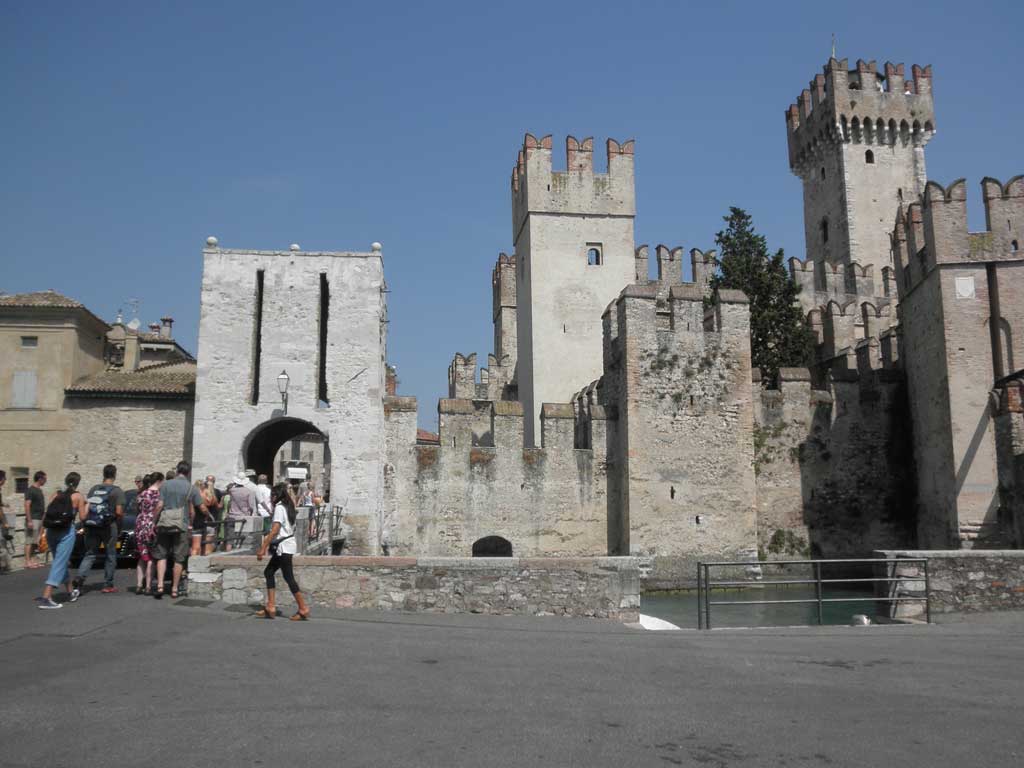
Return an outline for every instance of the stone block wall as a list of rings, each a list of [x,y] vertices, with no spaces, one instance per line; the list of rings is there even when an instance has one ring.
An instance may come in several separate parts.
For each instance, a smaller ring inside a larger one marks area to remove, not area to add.
[[[928,558],[929,591],[932,615],[1010,610],[1024,610],[1024,550],[882,550],[875,553],[875,557],[894,558]],[[887,569],[889,577],[906,577],[884,587],[886,596],[901,597],[918,597],[923,595],[924,583],[917,578],[923,575],[923,566],[916,564],[890,564]],[[924,603],[915,602],[893,604],[890,615],[901,618],[924,618]]]
[[[575,449],[573,406],[545,407],[542,422],[542,448],[523,449],[524,414],[521,403],[501,401],[442,400],[439,405],[439,445],[416,445],[416,398],[387,398],[385,402],[386,453],[383,533],[390,555],[470,556],[474,542],[495,535],[509,541],[515,556],[595,556],[608,554],[605,443],[603,431],[594,449]],[[480,424],[484,405],[489,423],[484,433]]]
[[[91,484],[102,482],[102,467],[110,462],[118,467],[118,484],[125,489],[134,488],[133,477],[155,471],[165,472],[182,460],[192,461],[192,433],[194,406],[192,400],[77,398],[67,397],[64,410],[71,418],[71,438],[65,464],[82,475],[82,487],[85,491]],[[49,489],[54,488],[59,480],[51,475]]]
[[[1000,493],[997,469],[997,438],[991,389],[1024,359],[1022,300],[1024,296],[1024,256],[1018,247],[1024,227],[1024,179],[1015,176],[1005,186],[993,179],[982,180],[982,192],[989,232],[970,233],[967,228],[966,186],[962,178],[947,187],[929,181],[921,198],[898,213],[893,240],[907,376],[912,407],[919,486],[919,544],[931,547],[1003,547],[1009,535],[999,514]]]
[[[640,578],[638,562],[631,558],[444,558],[296,556],[293,561],[297,582],[315,607],[356,608],[441,613],[548,615],[602,618],[628,622],[638,622],[640,602]],[[190,596],[239,604],[260,604],[265,598],[264,563],[249,554],[190,558]],[[288,608],[294,603],[287,589],[277,590],[279,605]]]
[[[226,479],[248,466],[262,472],[271,469],[280,443],[316,431],[327,439],[331,456],[331,503],[342,506],[354,532],[350,544],[366,555],[380,552],[379,527],[383,492],[384,424],[382,401],[385,390],[386,326],[385,286],[381,253],[231,250],[212,245],[204,249],[194,434],[196,475],[213,474]],[[319,385],[321,321],[326,321],[323,364],[327,401],[322,403]],[[286,413],[276,379],[283,370],[290,376]],[[328,288],[327,314],[321,313],[320,284]],[[257,301],[262,278],[262,311]],[[258,452],[265,467],[256,466]]]
[[[1018,378],[1006,382],[996,389],[996,395],[999,401],[995,421],[1001,511],[1009,538],[1015,547],[1024,548],[1024,380]]]
[[[608,535],[619,547],[612,552],[652,558],[651,583],[668,586],[693,581],[696,561],[711,556],[721,559],[752,559],[756,554],[756,522],[753,459],[753,414],[747,297],[736,291],[720,291],[714,306],[705,313],[703,288],[696,284],[648,283],[628,286],[605,314],[605,374],[598,387],[601,403],[618,417],[608,445],[609,472],[617,497],[609,500],[621,529]]]
[[[906,388],[901,371],[893,369],[832,374],[827,388],[816,388],[807,369],[781,369],[779,389],[763,389],[755,402],[754,454],[757,494],[759,550],[768,557],[865,557],[879,547],[911,546],[915,541],[915,479]]]

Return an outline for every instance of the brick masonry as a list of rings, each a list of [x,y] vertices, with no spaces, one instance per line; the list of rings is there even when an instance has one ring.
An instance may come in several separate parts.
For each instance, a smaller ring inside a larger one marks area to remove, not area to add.
[[[297,556],[294,560],[297,582],[314,606],[439,613],[475,613],[499,615],[555,615],[609,619],[629,623],[638,621],[640,601],[639,563],[633,558],[441,558]],[[265,598],[264,565],[252,555],[220,555],[190,559],[190,596],[239,604],[260,604]],[[278,604],[289,607],[293,602],[287,589],[278,588]]]

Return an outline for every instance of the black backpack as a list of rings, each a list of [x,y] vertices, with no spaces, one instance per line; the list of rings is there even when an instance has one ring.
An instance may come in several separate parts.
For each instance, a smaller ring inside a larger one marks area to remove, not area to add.
[[[72,504],[72,492],[59,491],[50,502],[45,512],[42,523],[44,527],[53,529],[69,527],[74,519],[74,510]]]
[[[87,498],[88,513],[83,525],[92,528],[107,528],[115,519],[115,510],[113,502],[113,492],[117,487],[113,485],[102,484],[92,487]]]

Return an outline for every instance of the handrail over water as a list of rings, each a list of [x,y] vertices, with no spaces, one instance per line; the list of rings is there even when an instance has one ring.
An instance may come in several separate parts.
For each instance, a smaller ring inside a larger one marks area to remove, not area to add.
[[[717,605],[816,604],[818,625],[823,625],[823,608],[826,603],[886,602],[892,605],[904,602],[924,602],[926,623],[930,623],[930,587],[927,558],[845,558],[839,559],[747,561],[719,562],[698,562],[697,584],[698,588],[698,629],[712,629],[711,607]],[[814,584],[816,597],[789,599],[711,601],[711,590],[715,588],[800,584]],[[829,584],[856,583],[892,583],[910,581],[924,581],[924,595],[920,597],[895,596],[855,597],[836,598],[823,596],[823,586]],[[767,566],[795,566],[811,566],[814,578],[747,581],[732,579],[711,581],[711,568],[763,568]],[[898,576],[835,578],[823,579],[821,571],[823,565],[886,565],[894,568],[900,565],[923,565],[922,574]]]

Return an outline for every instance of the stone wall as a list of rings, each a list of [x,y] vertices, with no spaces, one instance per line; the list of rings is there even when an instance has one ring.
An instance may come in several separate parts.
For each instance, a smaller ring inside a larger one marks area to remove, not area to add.
[[[1004,383],[996,391],[999,402],[995,423],[1001,510],[1014,547],[1024,547],[1024,379],[1019,377]]]
[[[633,558],[403,558],[296,556],[293,561],[297,583],[315,607],[412,611],[435,613],[459,613],[553,615],[602,618],[628,622],[638,622],[640,599],[639,566]],[[260,604],[265,598],[264,563],[249,554],[190,558],[190,596],[240,604]],[[283,583],[276,593],[283,608],[294,603]]]
[[[82,475],[82,488],[87,489],[91,484],[102,482],[102,467],[110,462],[118,467],[118,484],[125,489],[134,488],[133,477],[155,471],[165,472],[183,459],[192,461],[192,428],[194,404],[192,400],[105,398],[77,398],[67,397],[64,408],[71,421],[71,437],[66,464]],[[51,486],[55,487],[58,478],[51,478]]]
[[[331,502],[344,507],[347,521],[353,526],[352,550],[369,555],[379,552],[379,526],[383,493],[386,308],[382,253],[229,250],[210,245],[204,251],[194,434],[196,475],[211,474],[227,479],[248,466],[260,472],[270,472],[280,444],[315,431],[327,438],[331,455]],[[324,365],[328,403],[321,401],[319,389],[321,309],[320,288],[323,279],[329,289]],[[283,370],[290,376],[286,413],[276,379]],[[257,326],[259,273],[263,273],[262,322]]]
[[[882,550],[875,553],[875,557],[894,558],[927,558],[931,609],[933,617],[937,614],[966,613],[1024,609],[1024,550]],[[916,564],[889,564],[887,571],[890,577],[904,577],[908,580],[893,582],[883,588],[888,597],[917,597],[923,595],[924,583],[916,578],[923,575],[923,566]],[[895,604],[891,611],[892,616],[903,618],[924,618],[924,603],[915,602]]]
[[[1024,300],[1024,259],[1018,247],[1024,228],[1024,179],[1016,177],[1004,185],[993,179],[983,179],[982,188],[989,231],[972,233],[967,230],[966,186],[962,178],[945,188],[929,181],[921,198],[898,213],[893,240],[908,383],[912,407],[919,486],[919,544],[931,547],[1004,547],[1010,542],[999,512],[996,434],[990,393],[998,379],[1013,371],[1007,367],[1024,358],[1021,305]]]
[[[439,445],[416,445],[416,398],[387,398],[385,402],[387,446],[383,535],[391,555],[470,556],[474,542],[489,536],[498,536],[510,542],[515,556],[594,556],[607,554],[606,524],[607,520],[605,442],[602,430],[597,449],[575,449],[572,406],[545,406],[542,422],[542,448],[523,449],[524,416],[521,403],[497,401],[442,400],[439,405]],[[480,424],[485,411],[479,406],[486,406],[487,429]]]
[[[526,413],[525,445],[530,448],[540,444],[540,410],[544,402],[567,402],[580,387],[601,376],[601,312],[626,284],[635,282],[634,235],[635,200],[633,142],[607,141],[607,173],[594,173],[593,140],[566,139],[567,171],[552,171],[552,137],[537,138],[527,134],[512,179],[512,217],[517,276],[518,392]],[[588,249],[600,251],[600,264],[588,265]]]
[[[755,402],[754,453],[757,493],[759,550],[767,557],[867,557],[874,548],[912,546],[915,540],[914,468],[908,403],[901,370],[891,369],[831,373],[828,388],[814,388],[809,370],[781,369],[779,389],[763,389]]]
[[[699,559],[752,559],[756,554],[756,523],[753,460],[753,414],[747,297],[737,291],[720,291],[713,308],[705,312],[703,286],[678,283],[678,272],[669,276],[663,258],[659,272],[673,280],[628,286],[605,313],[605,374],[597,387],[601,404],[618,416],[608,442],[609,476],[616,479],[609,510],[609,538],[616,543],[611,552],[653,558],[650,583],[669,586],[692,582]]]

